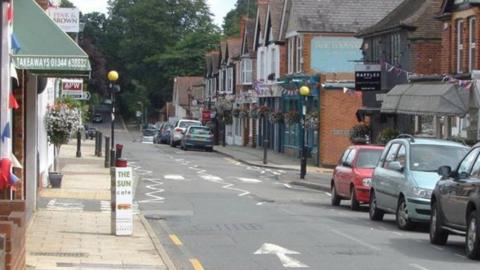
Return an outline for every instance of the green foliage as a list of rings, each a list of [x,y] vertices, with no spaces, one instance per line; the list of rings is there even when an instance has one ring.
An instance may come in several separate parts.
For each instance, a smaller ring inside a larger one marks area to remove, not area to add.
[[[353,127],[351,132],[350,139],[353,144],[363,144],[367,143],[367,136],[371,135],[370,134],[370,129],[367,125],[363,124],[358,124]]]
[[[71,8],[75,7],[73,3],[67,0],[61,0],[59,7],[66,8]]]
[[[133,115],[135,111],[139,110],[137,102],[141,101],[148,107],[153,107],[147,111],[154,112],[161,108],[167,101],[171,100],[173,85],[173,77],[178,76],[198,76],[203,74],[204,58],[206,52],[216,47],[220,37],[220,29],[213,24],[211,15],[205,0],[165,0],[161,1],[151,0],[109,0],[109,17],[96,13],[87,14],[82,18],[86,23],[84,35],[84,47],[91,58],[93,71],[91,87],[95,92],[105,96],[109,94],[106,73],[110,70],[117,70],[120,75],[119,83],[122,89],[118,101],[122,113],[127,116]]]
[[[249,18],[255,18],[256,14],[256,0],[237,0],[235,8],[228,12],[226,16],[224,17],[224,21],[222,27],[224,36],[230,37],[233,36],[238,36],[240,32],[240,21],[243,16],[247,16]]]
[[[377,138],[377,143],[382,144],[386,144],[391,140],[395,138],[400,134],[398,130],[391,128],[384,128],[380,133]]]

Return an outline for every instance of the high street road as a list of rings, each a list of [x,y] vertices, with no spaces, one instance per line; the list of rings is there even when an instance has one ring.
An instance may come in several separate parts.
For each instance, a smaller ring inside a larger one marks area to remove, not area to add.
[[[361,212],[351,212],[346,205],[340,208],[330,207],[330,194],[323,192],[288,185],[286,179],[298,177],[291,172],[250,167],[215,153],[196,151],[185,151],[165,145],[142,144],[140,133],[121,131],[116,134],[118,142],[125,145],[124,152],[139,178],[136,190],[135,201],[155,232],[177,269],[209,269],[220,270],[279,269],[301,268],[310,269],[397,269],[437,270],[446,269],[478,269],[479,263],[465,258],[464,253],[464,238],[452,236],[446,247],[436,247],[431,245],[428,238],[428,230],[425,226],[411,232],[399,231],[394,222],[394,217],[386,215],[385,222],[373,222],[369,220],[366,206]]]

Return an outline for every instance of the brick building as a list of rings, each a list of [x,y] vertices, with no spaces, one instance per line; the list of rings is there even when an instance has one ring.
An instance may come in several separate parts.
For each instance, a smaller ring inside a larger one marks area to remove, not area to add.
[[[442,0],[404,0],[401,4],[376,24],[358,32],[357,36],[364,39],[362,47],[365,66],[378,65],[381,69],[381,89],[377,91],[363,91],[363,107],[358,113],[360,120],[368,115],[371,119],[372,127],[371,136],[374,140],[383,129],[388,127],[397,129],[402,133],[409,133],[414,132],[414,116],[406,114],[381,113],[380,111],[385,94],[391,90],[396,85],[408,83],[412,74],[420,76],[440,74],[440,54],[442,49],[441,40],[441,22],[433,18],[439,13]]]
[[[356,112],[361,106],[361,95],[357,93],[351,95],[344,93],[344,89],[353,88],[355,61],[360,61],[363,57],[360,49],[362,40],[354,36],[358,30],[371,26],[379,21],[400,4],[401,0],[394,0],[382,1],[377,0],[357,1],[352,0],[330,1],[321,1],[309,0],[301,1],[285,0],[282,14],[280,34],[286,45],[285,85],[283,93],[283,111],[300,111],[301,105],[298,88],[304,84],[309,85],[312,90],[308,103],[308,112],[318,113],[319,125],[310,127],[307,131],[307,144],[312,150],[312,159],[316,164],[325,165],[335,165],[344,148],[350,144],[349,133],[352,127],[357,123]],[[299,146],[303,144],[302,130],[299,124],[286,126],[283,147],[284,151],[294,155],[298,153]]]

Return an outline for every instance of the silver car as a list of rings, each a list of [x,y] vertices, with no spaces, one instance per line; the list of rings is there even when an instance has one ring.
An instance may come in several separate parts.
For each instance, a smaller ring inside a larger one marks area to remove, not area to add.
[[[180,144],[186,131],[189,126],[202,126],[202,124],[200,121],[196,120],[184,119],[182,119],[177,121],[171,131],[171,133],[170,146],[175,147]]]

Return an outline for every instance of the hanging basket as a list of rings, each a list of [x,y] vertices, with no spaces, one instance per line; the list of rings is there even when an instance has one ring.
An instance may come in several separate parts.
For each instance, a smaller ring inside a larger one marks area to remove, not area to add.
[[[301,119],[300,113],[296,111],[290,111],[286,113],[285,114],[285,119],[286,123],[290,125],[299,123]]]

